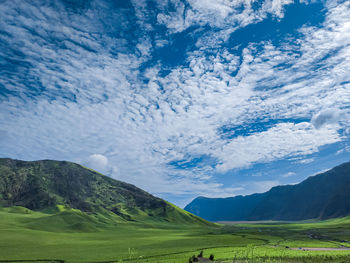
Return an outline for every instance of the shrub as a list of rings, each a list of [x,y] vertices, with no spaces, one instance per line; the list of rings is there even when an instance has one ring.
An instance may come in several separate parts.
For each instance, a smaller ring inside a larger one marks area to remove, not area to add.
[[[210,254],[209,258],[212,262],[214,259],[214,255],[212,254]]]
[[[198,258],[194,255],[192,257],[192,262],[198,262]]]

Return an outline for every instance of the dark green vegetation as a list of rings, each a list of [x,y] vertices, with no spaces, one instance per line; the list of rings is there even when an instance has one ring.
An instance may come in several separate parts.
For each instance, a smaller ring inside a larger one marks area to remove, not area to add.
[[[324,173],[310,177],[299,184],[273,187],[270,191],[260,194],[255,194],[247,196],[240,196],[229,198],[212,198],[198,197],[185,207],[186,210],[205,219],[213,221],[230,221],[253,220],[288,220],[325,219],[346,216],[350,214],[350,162],[336,167]]]
[[[51,213],[62,212],[57,208],[60,206],[64,209],[71,208],[81,210],[73,214],[60,214],[59,221],[72,221],[76,220],[78,225],[81,218],[87,215],[79,213],[80,211],[96,215],[104,215],[105,219],[113,216],[113,220],[122,221],[152,221],[195,224],[210,224],[200,218],[182,210],[165,201],[150,194],[132,185],[118,181],[77,164],[69,162],[64,162],[48,160],[30,162],[8,159],[0,159],[0,203],[3,206],[21,206],[33,210]],[[96,222],[89,218],[88,225],[80,225],[81,228],[93,228],[94,224],[101,223],[101,218]],[[39,219],[45,221],[46,225],[50,226],[50,221],[53,218]]]

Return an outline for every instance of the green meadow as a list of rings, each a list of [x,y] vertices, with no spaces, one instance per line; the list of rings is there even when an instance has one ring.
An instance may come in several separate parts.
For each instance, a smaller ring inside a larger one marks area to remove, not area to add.
[[[320,248],[341,248],[350,247],[350,217],[319,222],[309,221],[294,223],[269,222],[250,224],[214,224],[210,225],[174,224],[154,221],[134,222],[122,221],[111,214],[87,214],[78,210],[61,208],[53,211],[37,212],[21,207],[0,208],[0,262],[138,262],[187,263],[191,256],[203,251],[204,257],[208,257],[213,254],[216,262],[258,263],[263,262],[350,262],[350,250],[308,251],[299,248],[315,247]]]

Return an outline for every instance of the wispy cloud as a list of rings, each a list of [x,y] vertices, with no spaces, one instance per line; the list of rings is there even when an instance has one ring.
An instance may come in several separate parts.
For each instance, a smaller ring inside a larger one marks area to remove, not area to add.
[[[268,0],[258,3],[255,1],[247,0],[232,1],[222,0],[217,1],[209,0],[188,0],[187,5],[182,2],[183,1],[173,0],[170,5],[175,11],[168,12],[165,10],[157,15],[157,22],[164,25],[172,32],[180,32],[192,26],[202,26],[209,25],[220,29],[237,28],[261,21],[269,14],[278,18],[282,18],[284,14],[284,7],[294,2],[290,0]]]
[[[296,175],[294,172],[289,172],[287,173],[282,175],[282,177],[286,178]]]
[[[257,163],[265,163],[288,158],[307,158],[324,146],[342,141],[348,136],[344,132],[349,125],[349,118],[340,114],[348,112],[350,100],[350,50],[349,3],[329,4],[324,23],[319,27],[305,25],[295,30],[298,34],[284,36],[277,42],[266,40],[253,42],[237,47],[230,47],[227,42],[233,31],[269,18],[282,21],[285,9],[292,1],[265,1],[256,9],[251,1],[169,1],[168,5],[161,1],[155,2],[152,11],[146,1],[133,1],[121,7],[105,1],[92,1],[75,11],[61,3],[27,2],[18,0],[0,2],[1,75],[0,82],[0,135],[1,155],[25,159],[64,159],[83,163],[90,159],[96,162],[96,152],[108,160],[106,171],[113,177],[133,183],[156,194],[227,196],[242,192],[241,185],[226,184],[215,175],[252,166]],[[175,43],[177,35],[191,29],[192,49],[183,50],[185,60],[174,66],[163,66],[161,49]],[[275,180],[269,180],[256,190],[263,191],[279,182]],[[191,165],[187,167],[176,167],[182,160]],[[237,126],[246,132],[239,135]]]

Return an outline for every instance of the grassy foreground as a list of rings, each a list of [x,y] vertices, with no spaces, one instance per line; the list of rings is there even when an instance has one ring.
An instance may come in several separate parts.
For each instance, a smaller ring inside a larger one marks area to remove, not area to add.
[[[242,263],[255,262],[343,262],[350,263],[350,250],[326,251],[313,251],[293,250],[289,248],[309,247],[334,248],[343,246],[350,247],[350,217],[319,222],[285,223],[246,224],[195,226],[188,224],[176,225],[152,221],[141,223],[133,223],[114,220],[112,215],[88,215],[77,210],[64,210],[44,213],[36,212],[20,207],[0,208],[0,262],[15,262],[19,259],[23,262],[137,262],[186,263],[191,256],[203,250],[205,258],[213,253],[217,262],[238,262]]]

